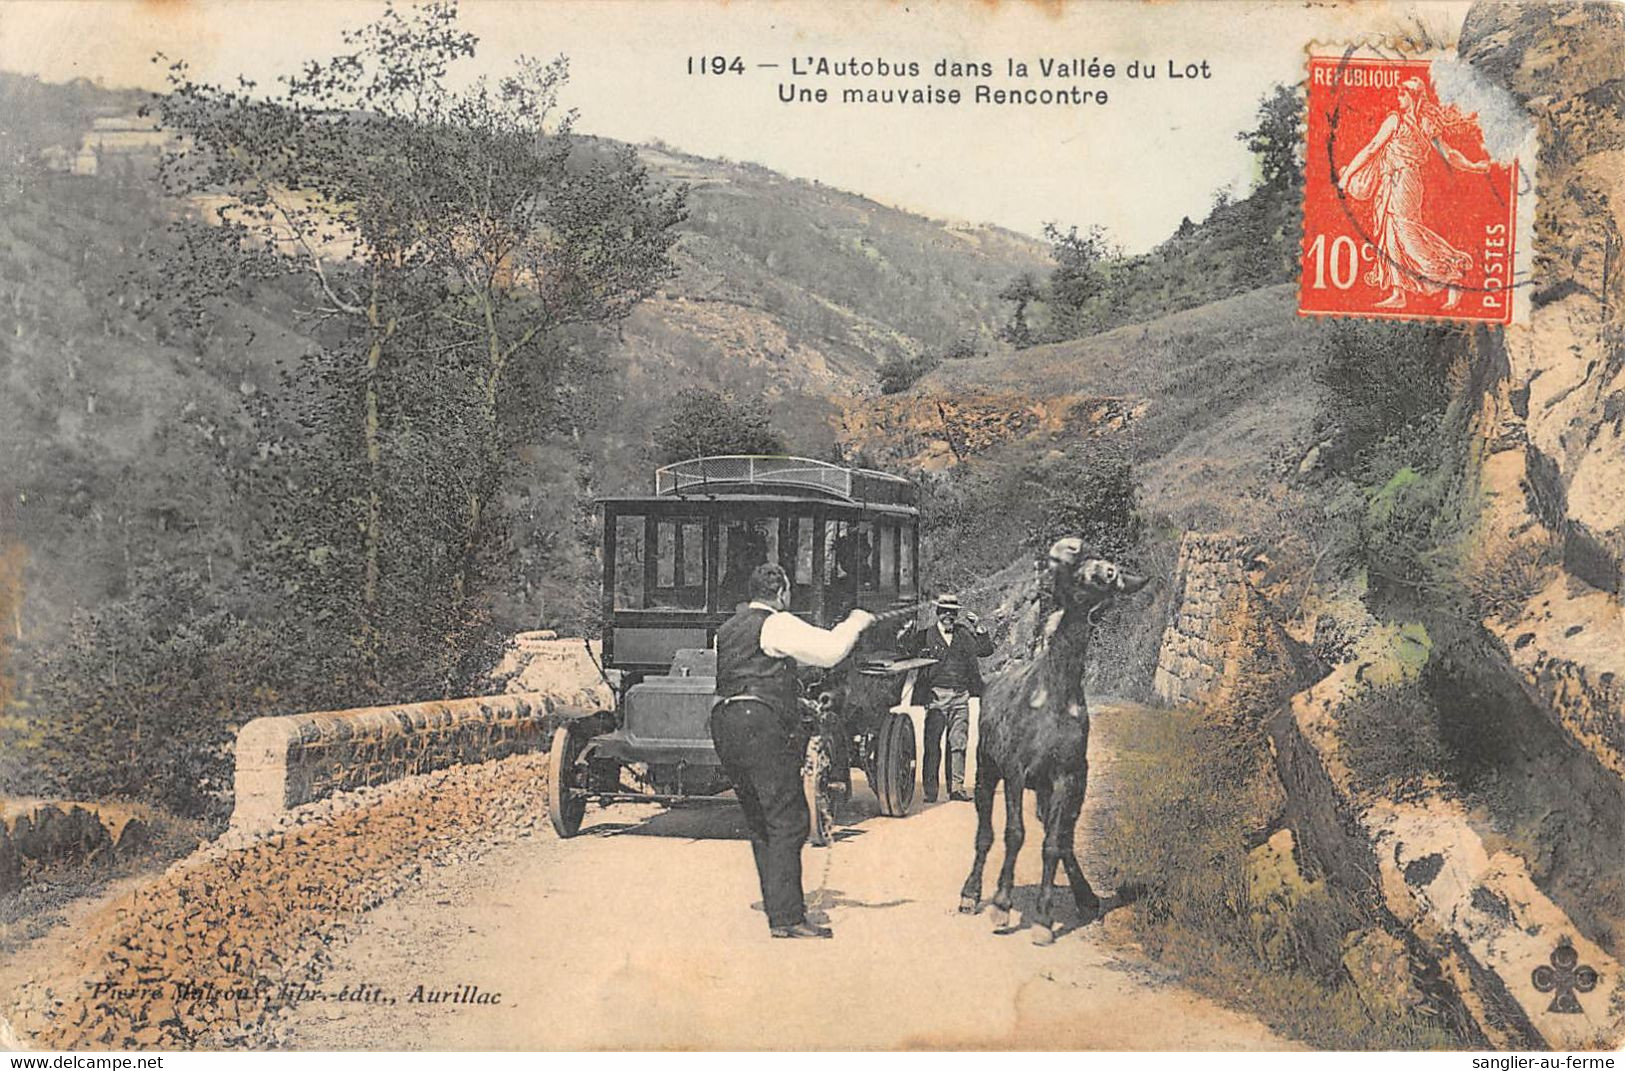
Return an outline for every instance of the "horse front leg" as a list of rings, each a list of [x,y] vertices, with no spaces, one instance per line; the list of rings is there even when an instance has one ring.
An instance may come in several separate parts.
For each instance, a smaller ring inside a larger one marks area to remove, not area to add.
[[[1058,840],[1061,860],[1080,915],[1080,925],[1091,921],[1099,911],[1101,902],[1085,876],[1075,852],[1075,832],[1085,797],[1087,780],[1087,763],[1078,774],[1075,790],[1070,794],[1066,806],[1059,811],[1060,833]]]
[[[994,794],[1000,779],[997,767],[990,757],[979,753],[974,790],[974,798],[978,820],[974,844],[975,852],[970,872],[962,888],[960,907],[960,913],[973,914],[979,909],[985,863],[994,839],[992,814]]]
[[[1055,876],[1063,858],[1062,813],[1067,807],[1067,787],[1064,783],[1056,788],[1039,792],[1039,813],[1044,829],[1042,873],[1035,906],[1033,940],[1035,944],[1048,945],[1055,940],[1052,912]]]
[[[1024,840],[1024,822],[1022,807],[1025,785],[1025,773],[1004,777],[1004,795],[1006,814],[1004,837],[1005,852],[993,901],[993,921],[997,932],[1009,932],[1010,912],[1013,902],[1014,880],[1016,860]]]

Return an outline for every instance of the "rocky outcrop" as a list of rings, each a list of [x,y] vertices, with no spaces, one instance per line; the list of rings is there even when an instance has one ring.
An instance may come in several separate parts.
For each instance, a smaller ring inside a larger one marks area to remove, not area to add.
[[[1072,393],[1043,396],[1012,391],[966,389],[949,392],[919,393],[852,399],[845,404],[840,420],[840,443],[852,454],[879,458],[928,472],[944,469],[1006,444],[1019,442],[1036,450],[1077,439],[1124,429],[1146,410],[1143,399],[1103,397]]]
[[[1617,597],[1556,574],[1511,622],[1490,622],[1491,629],[1502,641],[1507,661],[1516,668],[1539,706],[1581,747],[1617,776],[1625,780],[1625,613]]]
[[[149,810],[133,804],[29,801],[13,801],[0,809],[0,896],[15,892],[36,873],[67,867],[105,867],[138,854],[150,842],[153,819]]]
[[[1498,731],[1499,791],[1531,817],[1525,826],[1469,806],[1452,786],[1427,779],[1404,792],[1376,791],[1356,777],[1343,737],[1345,711],[1374,688],[1411,685],[1437,659],[1420,624],[1380,624],[1361,611],[1337,630],[1353,644],[1330,674],[1297,696],[1270,728],[1278,765],[1315,857],[1357,888],[1363,877],[1459,996],[1474,1029],[1495,1046],[1578,1048],[1616,1045],[1625,1033],[1625,985],[1609,926],[1583,892],[1586,854],[1615,836],[1620,819],[1617,779],[1625,775],[1625,424],[1625,281],[1620,254],[1625,248],[1625,13],[1615,5],[1476,5],[1459,41],[1461,58],[1512,98],[1501,118],[1523,111],[1537,128],[1538,161],[1524,161],[1537,199],[1530,323],[1472,336],[1464,386],[1479,409],[1470,424],[1478,506],[1464,579],[1492,642],[1489,653],[1472,655],[1480,679],[1515,676],[1523,694],[1514,699],[1452,679],[1433,686],[1475,740]],[[1566,815],[1544,814],[1543,789],[1516,777],[1566,769]],[[1544,755],[1533,738],[1550,733],[1540,718],[1559,729],[1563,741]],[[1594,991],[1572,988],[1580,966],[1596,971]],[[1612,895],[1593,872],[1594,900]]]
[[[1485,622],[1539,708],[1604,767],[1625,778],[1625,376],[1625,75],[1625,10],[1609,3],[1565,5],[1475,5],[1465,23],[1459,47],[1463,58],[1517,100],[1536,125],[1540,148],[1534,179],[1537,206],[1531,323],[1479,341],[1483,510],[1472,579],[1483,604],[1494,609]]]
[[[1551,865],[1537,867],[1440,783],[1429,782],[1405,793],[1377,791],[1359,781],[1344,751],[1343,708],[1372,689],[1414,684],[1433,656],[1431,640],[1420,624],[1379,624],[1352,593],[1319,593],[1305,635],[1326,629],[1350,638],[1346,659],[1284,705],[1274,702],[1279,682],[1313,680],[1314,661],[1276,624],[1280,613],[1269,598],[1269,568],[1233,536],[1191,533],[1182,541],[1174,598],[1157,670],[1157,696],[1167,703],[1201,706],[1210,718],[1238,720],[1257,710],[1276,709],[1265,725],[1285,795],[1285,816],[1311,866],[1306,882],[1322,874],[1380,906],[1390,928],[1351,935],[1342,964],[1367,1001],[1396,1008],[1425,1001],[1446,1015],[1468,1041],[1520,1048],[1589,1048],[1613,1044],[1625,1031],[1620,1012],[1625,993],[1618,960],[1587,934],[1536,877],[1554,878]],[[1603,989],[1560,1009],[1535,970],[1559,953],[1562,944],[1604,979]],[[1575,834],[1557,831],[1574,851],[1588,850]],[[1415,985],[1415,978],[1430,979],[1426,994]],[[1340,612],[1359,620],[1334,620]]]
[[[1425,632],[1371,623],[1351,658],[1310,689],[1297,695],[1272,732],[1289,792],[1301,802],[1310,798],[1321,821],[1309,827],[1318,858],[1358,886],[1374,882],[1389,913],[1409,930],[1449,979],[1478,1031],[1496,1046],[1574,1049],[1612,1046],[1624,1033],[1625,984],[1619,962],[1581,932],[1566,912],[1536,884],[1524,859],[1488,836],[1458,800],[1435,790],[1402,799],[1361,791],[1344,755],[1338,727],[1340,709],[1362,691],[1412,680],[1427,660]],[[1604,979],[1603,991],[1588,995],[1575,1011],[1556,1007],[1551,988],[1543,988],[1536,970],[1565,942]]]

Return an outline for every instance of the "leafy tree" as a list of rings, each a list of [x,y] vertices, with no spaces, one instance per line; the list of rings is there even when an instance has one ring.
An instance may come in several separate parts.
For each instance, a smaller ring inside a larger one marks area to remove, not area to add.
[[[1258,125],[1254,129],[1241,131],[1236,135],[1258,159],[1262,188],[1271,191],[1284,191],[1301,187],[1303,166],[1301,126],[1303,120],[1304,100],[1296,88],[1278,84],[1260,100],[1256,116]]]
[[[1102,227],[1095,225],[1081,231],[1074,225],[1063,232],[1055,222],[1046,223],[1043,230],[1056,266],[1042,283],[1031,273],[1021,273],[997,294],[1000,300],[1015,303],[1010,318],[999,334],[1017,348],[1080,337],[1099,329],[1109,313],[1103,302],[1110,280],[1108,266],[1122,257]],[[1036,327],[1027,319],[1030,311],[1040,312],[1040,326]]]
[[[1095,301],[1107,288],[1106,264],[1117,255],[1103,227],[1094,224],[1081,233],[1075,225],[1063,233],[1055,223],[1047,223],[1043,231],[1057,265],[1052,273],[1045,289],[1044,298],[1049,310],[1049,324],[1045,340],[1056,341],[1080,337],[1098,328],[1105,312],[1093,308]]]
[[[1304,99],[1295,87],[1277,85],[1258,102],[1257,126],[1236,135],[1256,157],[1261,178],[1250,196],[1235,207],[1245,210],[1238,221],[1242,283],[1258,287],[1293,278],[1299,251],[1303,173],[1301,126],[1304,112]]]
[[[678,391],[667,418],[654,432],[653,441],[659,462],[663,464],[704,456],[738,454],[783,454],[788,449],[783,439],[772,427],[765,405],[758,400],[737,402],[704,388],[688,387]]]
[[[300,315],[319,342],[254,414],[254,432],[235,458],[245,500],[255,502],[256,544],[285,612],[301,622],[320,677],[351,702],[358,691],[403,698],[462,688],[488,650],[489,590],[500,565],[515,553],[499,494],[516,442],[554,426],[570,428],[579,367],[560,330],[619,321],[667,275],[686,191],[656,189],[631,152],[607,153],[577,143],[556,103],[567,65],[522,60],[510,76],[457,91],[447,87],[454,65],[476,54],[478,38],[459,27],[455,2],[434,0],[406,11],[390,7],[374,22],[344,36],[347,53],[307,63],[270,95],[243,81],[231,89],[194,81],[183,62],[170,67],[170,92],[157,101],[164,123],[186,138],[163,168],[169,191],[211,207],[178,223],[163,274],[175,282],[168,315],[198,321],[224,296],[266,286],[302,293]]]
[[[1014,302],[1015,306],[1009,320],[1000,332],[1000,337],[1017,348],[1026,348],[1035,344],[1036,336],[1027,320],[1027,312],[1030,305],[1042,298],[1043,293],[1035,276],[1030,272],[1023,272],[1002,289],[997,296],[1001,301]]]

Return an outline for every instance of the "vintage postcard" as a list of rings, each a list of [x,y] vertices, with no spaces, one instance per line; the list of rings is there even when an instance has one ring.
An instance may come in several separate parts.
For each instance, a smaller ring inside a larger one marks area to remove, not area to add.
[[[1625,1030],[1625,6],[1599,2],[732,2],[700,0],[8,0],[0,5],[0,1047],[37,1052],[583,1050],[1566,1051],[1572,1068],[1607,1068]]]

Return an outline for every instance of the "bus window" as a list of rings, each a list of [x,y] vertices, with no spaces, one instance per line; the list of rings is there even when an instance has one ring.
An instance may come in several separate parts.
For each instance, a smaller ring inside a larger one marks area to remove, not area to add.
[[[901,527],[898,551],[899,555],[901,579],[901,594],[915,594],[918,590],[918,582],[914,552],[915,548],[916,529],[914,525],[908,524]]]
[[[798,585],[811,585],[813,580],[814,544],[814,519],[809,515],[802,515],[791,519],[795,550],[794,559],[793,582]]]
[[[831,586],[843,586],[847,581],[856,579],[857,562],[854,527],[845,521],[831,520],[825,530],[824,581]]]
[[[657,526],[657,556],[656,589],[669,589],[676,585],[676,541],[673,536],[673,524],[669,522],[660,522]]]
[[[895,523],[883,522],[879,530],[878,560],[879,564],[878,585],[881,590],[895,593],[899,587],[897,574],[898,558],[897,550],[899,529]]]
[[[701,605],[703,605],[703,591],[706,580],[705,571],[705,524],[703,520],[693,519],[684,522],[681,532],[683,542],[679,559],[682,570],[680,583],[689,587],[698,587],[701,592]]]
[[[792,585],[792,607],[801,610],[812,610],[815,599],[816,587],[814,574],[816,531],[814,518],[809,513],[781,517],[781,546],[784,553],[780,563],[786,570]]]
[[[643,609],[645,604],[644,578],[645,574],[645,518],[640,515],[623,515],[616,518],[613,536],[615,554],[614,605],[616,609]]]
[[[655,524],[655,559],[654,582],[646,603],[649,608],[676,609],[704,609],[706,603],[705,550],[705,524],[702,518],[662,518]]]
[[[857,525],[842,520],[830,520],[824,529],[824,602],[826,618],[831,621],[839,620],[857,604],[858,576],[861,566],[861,553],[858,543]]]
[[[757,566],[770,562],[785,565],[780,555],[778,518],[766,516],[751,516],[719,520],[719,551],[722,567],[720,580],[719,609],[731,613],[735,607],[749,598],[749,577]]]
[[[879,549],[876,534],[876,525],[870,521],[862,521],[857,524],[855,533],[856,543],[853,551],[857,564],[861,591],[877,591],[879,587],[878,553]]]

